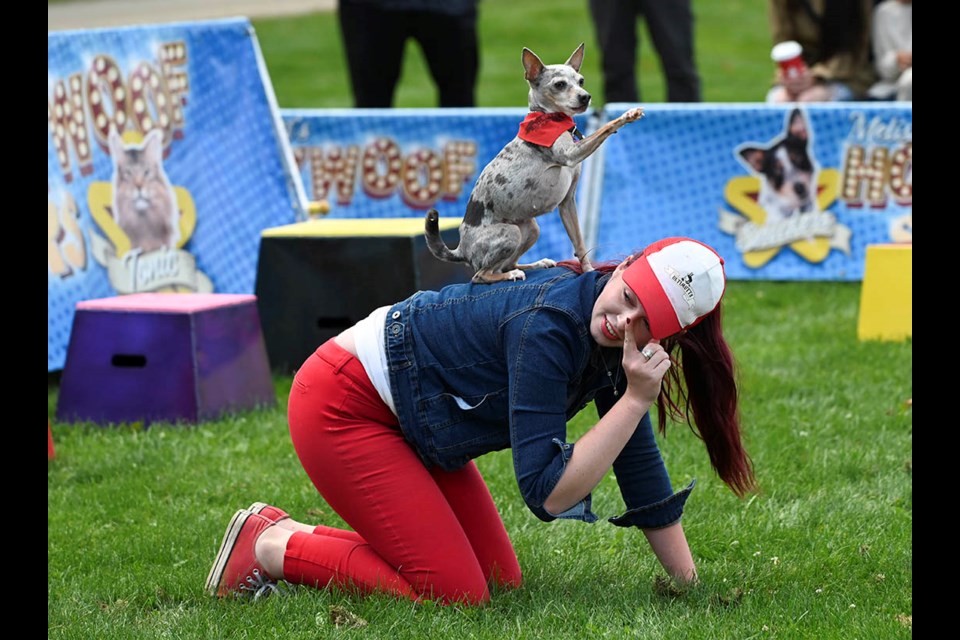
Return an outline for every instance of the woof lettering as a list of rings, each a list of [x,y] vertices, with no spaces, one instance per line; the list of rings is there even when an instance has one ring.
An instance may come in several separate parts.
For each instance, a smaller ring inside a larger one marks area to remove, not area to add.
[[[82,176],[92,173],[92,145],[95,141],[106,154],[111,127],[120,133],[130,128],[144,134],[154,129],[162,130],[165,150],[173,138],[182,138],[184,122],[182,105],[186,103],[188,84],[186,72],[179,70],[187,64],[186,47],[183,41],[160,43],[156,65],[146,61],[138,62],[125,78],[119,64],[105,53],[94,57],[86,74],[76,73],[52,83],[52,97],[48,97],[48,127],[54,143],[60,167],[66,182],[73,180],[71,150]]]
[[[476,169],[476,143],[460,140],[447,142],[440,152],[423,147],[404,155],[398,143],[387,136],[373,140],[362,149],[356,145],[319,147],[304,146],[295,148],[294,153],[298,166],[302,169],[307,166],[313,200],[334,199],[341,205],[349,205],[353,200],[357,183],[368,197],[378,199],[390,197],[399,190],[402,200],[412,208],[427,209],[441,199],[456,200],[463,193],[463,185],[472,179]]]

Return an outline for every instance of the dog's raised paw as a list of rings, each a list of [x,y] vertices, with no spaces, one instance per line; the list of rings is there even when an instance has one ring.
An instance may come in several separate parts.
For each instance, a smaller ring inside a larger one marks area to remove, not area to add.
[[[645,115],[643,108],[637,108],[631,109],[624,113],[623,118],[628,122],[633,122],[641,118]]]

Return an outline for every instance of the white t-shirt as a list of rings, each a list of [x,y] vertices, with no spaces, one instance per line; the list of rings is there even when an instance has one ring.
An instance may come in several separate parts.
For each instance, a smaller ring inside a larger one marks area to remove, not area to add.
[[[356,323],[354,330],[355,345],[358,358],[365,370],[371,382],[383,401],[396,416],[396,409],[390,388],[384,338],[385,334],[385,319],[390,306],[382,306],[370,313],[367,317]]]

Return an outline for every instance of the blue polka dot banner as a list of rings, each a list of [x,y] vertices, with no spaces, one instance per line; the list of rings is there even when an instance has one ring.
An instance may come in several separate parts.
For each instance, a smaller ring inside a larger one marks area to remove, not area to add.
[[[245,18],[216,21],[73,31],[48,32],[48,371],[63,368],[76,302],[136,292],[163,291],[253,293],[260,233],[265,228],[294,222],[305,215],[306,202],[252,26]]]
[[[48,371],[62,368],[77,301],[147,291],[253,293],[261,231],[306,219],[310,201],[324,201],[332,218],[409,218],[436,207],[441,217],[462,217],[479,173],[517,133],[526,108],[434,109],[278,109],[251,24],[242,19],[48,33]],[[762,104],[612,104],[576,118],[577,127],[587,134],[634,106],[644,106],[645,117],[622,128],[583,163],[577,198],[581,225],[593,261],[617,260],[663,237],[683,235],[708,243],[722,253],[731,279],[806,280],[862,280],[867,245],[912,242],[912,104],[870,102],[775,106]],[[521,261],[573,258],[572,247],[556,211],[539,216],[540,238]]]
[[[480,172],[516,135],[528,111],[524,108],[447,108],[443,109],[407,109],[281,110],[307,197],[313,201],[325,201],[330,207],[328,218],[423,217],[429,209],[435,208],[441,217],[462,217]],[[538,242],[520,259],[525,263],[547,257],[557,259],[573,258],[573,249],[558,214],[554,212],[536,218],[541,232]],[[574,121],[581,132],[588,128],[587,116],[578,116]],[[586,191],[582,187],[577,193],[581,209]]]
[[[598,259],[619,259],[663,237],[687,235],[713,246],[725,259],[727,276],[733,279],[862,281],[867,245],[912,242],[912,103],[868,102],[776,106],[763,104],[652,105],[645,107],[645,118],[622,129],[603,146],[602,169],[592,174],[591,192],[598,194],[589,232]],[[606,118],[615,118],[633,104],[608,104]]]

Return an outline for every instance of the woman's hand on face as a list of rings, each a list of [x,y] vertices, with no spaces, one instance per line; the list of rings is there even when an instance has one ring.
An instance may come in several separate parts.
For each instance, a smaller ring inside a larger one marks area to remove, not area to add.
[[[669,356],[661,346],[659,340],[653,339],[641,348],[637,345],[632,328],[628,322],[624,337],[622,365],[627,378],[627,394],[634,394],[638,398],[650,404],[655,402],[660,392],[662,379],[670,367],[671,363]]]

